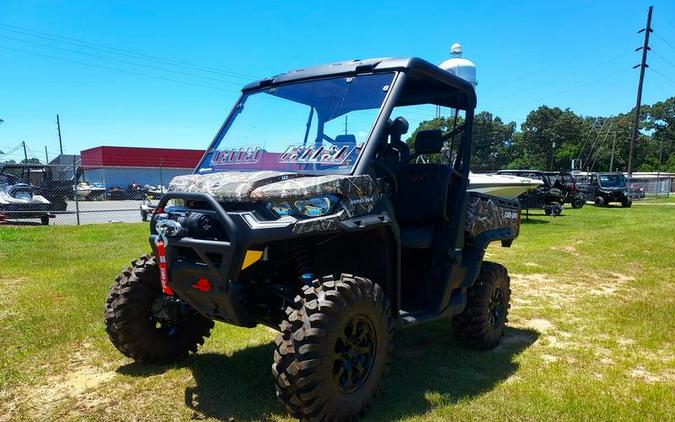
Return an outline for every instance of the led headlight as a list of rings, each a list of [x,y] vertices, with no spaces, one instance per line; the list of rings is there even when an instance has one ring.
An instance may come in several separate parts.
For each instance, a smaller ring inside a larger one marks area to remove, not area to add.
[[[327,214],[332,210],[334,205],[338,199],[331,195],[326,195],[312,198],[294,201],[294,208],[301,214],[308,217],[319,217]]]
[[[289,203],[285,201],[282,202],[270,203],[267,207],[276,214],[281,217],[290,215],[293,213],[293,209]]]
[[[332,195],[325,195],[297,200],[291,202],[287,201],[273,202],[268,204],[266,207],[280,217],[291,215],[310,217],[319,217],[330,213],[335,207],[338,202],[338,198]]]

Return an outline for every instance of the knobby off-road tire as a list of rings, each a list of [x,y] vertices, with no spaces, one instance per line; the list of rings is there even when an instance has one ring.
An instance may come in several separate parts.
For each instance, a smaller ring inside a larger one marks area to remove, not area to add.
[[[600,196],[599,196],[595,198],[594,205],[597,207],[603,207],[607,205],[607,204],[604,198]]]
[[[455,336],[464,341],[472,348],[480,350],[488,350],[494,348],[499,342],[507,322],[508,312],[510,305],[510,280],[507,270],[501,265],[490,262],[483,262],[480,274],[473,286],[467,290],[467,305],[463,312],[453,318],[452,325]]]
[[[118,275],[108,294],[105,306],[105,324],[107,333],[114,346],[125,355],[138,361],[146,363],[168,363],[184,359],[190,352],[194,353],[209,335],[214,322],[196,313],[191,313],[175,323],[162,322],[155,319],[152,310],[156,300],[162,297],[158,268],[155,258],[146,255],[133,262]]]
[[[277,396],[292,415],[306,421],[350,421],[365,413],[371,400],[378,392],[388,368],[389,357],[392,350],[393,324],[389,302],[380,286],[366,278],[343,274],[337,279],[329,276],[313,281],[311,286],[305,286],[300,294],[295,299],[294,306],[287,309],[287,315],[280,327],[282,332],[277,336],[272,370],[276,383]]]
[[[578,209],[582,208],[585,204],[585,198],[580,196],[577,196],[572,199],[571,204],[574,209]]]

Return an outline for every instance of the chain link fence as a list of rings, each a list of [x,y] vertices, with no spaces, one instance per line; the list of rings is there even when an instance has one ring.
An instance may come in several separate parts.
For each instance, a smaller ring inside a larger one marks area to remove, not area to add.
[[[669,174],[661,175],[647,175],[639,176],[634,174],[633,178],[627,178],[627,183],[629,187],[629,193],[633,199],[667,198],[674,192],[675,186],[674,181],[675,177]]]
[[[0,220],[18,224],[41,224],[74,225],[121,222],[131,223],[143,221],[150,209],[167,190],[167,186],[173,177],[191,173],[193,168],[149,167],[85,167],[74,163],[73,165],[13,164],[0,164]]]

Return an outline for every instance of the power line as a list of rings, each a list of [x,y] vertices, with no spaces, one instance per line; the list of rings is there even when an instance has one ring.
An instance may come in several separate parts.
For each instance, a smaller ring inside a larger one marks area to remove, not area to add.
[[[49,48],[60,50],[105,60],[129,65],[138,66],[161,71],[174,73],[182,75],[211,80],[234,85],[241,86],[241,82],[228,81],[223,79],[186,72],[146,64],[138,63],[117,59],[107,57],[99,55],[62,47],[41,43],[0,35],[0,38],[29,44]]]
[[[0,46],[1,49],[47,58],[96,68],[140,76],[152,79],[155,79],[184,84],[231,93],[239,94],[240,92],[196,83],[158,76],[155,76],[133,71],[125,70],[78,61],[44,54],[23,50],[2,46]]]
[[[651,71],[652,71],[657,74],[669,81],[675,84],[675,80],[674,80],[662,73],[652,67],[650,67]]]
[[[547,96],[564,94],[578,89],[586,87],[587,85],[594,84],[612,78],[618,74],[628,72],[624,69],[613,71],[613,72],[602,77],[593,80],[578,84],[571,88],[566,89],[561,91],[557,91],[553,93]],[[540,96],[536,97],[532,97],[528,100],[511,106],[507,108],[498,109],[493,111],[494,113],[507,112],[515,109],[521,106],[527,105],[538,99],[544,101],[546,101],[545,97]]]
[[[654,37],[655,36],[672,48],[675,49],[675,45],[674,45],[668,41],[668,40],[661,36],[657,33],[653,33]]]
[[[249,80],[254,79],[262,79],[257,76],[225,70],[213,67],[195,64],[183,61],[158,56],[150,55],[119,48],[79,40],[72,38],[5,24],[0,24],[0,29],[10,32],[19,33],[39,38],[47,39],[68,44],[75,45],[91,49],[106,50],[115,54],[135,57],[157,62],[161,62],[175,66],[187,67],[205,72],[217,73],[229,75]]]
[[[675,64],[674,64],[664,57],[660,55],[660,54],[654,51],[652,51],[652,53],[668,64],[674,67],[675,67]]]

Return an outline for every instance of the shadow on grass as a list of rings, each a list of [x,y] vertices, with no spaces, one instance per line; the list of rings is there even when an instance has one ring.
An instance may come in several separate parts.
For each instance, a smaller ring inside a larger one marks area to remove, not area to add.
[[[12,220],[3,220],[1,221],[0,222],[0,226],[42,226],[41,222],[37,221]]]
[[[450,321],[440,321],[418,329],[414,329],[396,333],[396,350],[393,355],[391,371],[384,382],[384,388],[366,416],[366,420],[392,420],[427,413],[433,406],[452,403],[484,393],[513,374],[518,367],[513,358],[535,342],[538,336],[537,331],[507,328],[501,345],[492,351],[484,352],[471,351],[455,340],[450,331]],[[185,405],[195,411],[195,418],[207,417],[223,420],[268,420],[272,414],[284,413],[276,398],[270,369],[274,347],[271,343],[247,348],[236,352],[231,356],[208,353],[194,355],[183,364],[193,372],[195,385],[185,389]],[[151,376],[165,371],[169,366],[147,366],[133,363],[119,368],[120,373],[133,376]]]
[[[545,215],[541,214],[543,215],[533,214],[535,215],[531,214],[527,218],[523,215],[521,218],[521,224],[549,224],[552,217],[548,217],[547,215],[545,219],[537,218],[534,217],[541,217]]]

